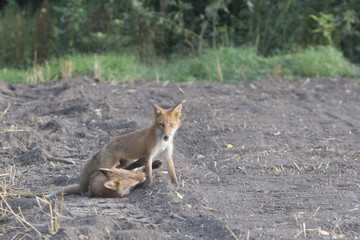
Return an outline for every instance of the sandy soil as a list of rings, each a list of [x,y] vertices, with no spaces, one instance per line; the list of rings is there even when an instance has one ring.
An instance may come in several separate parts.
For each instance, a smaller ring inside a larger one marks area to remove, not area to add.
[[[344,79],[268,79],[240,84],[186,83],[159,83],[143,81],[132,83],[105,83],[81,77],[34,85],[14,85],[0,82],[0,180],[2,184],[1,192],[0,239],[42,238],[63,239],[300,239],[360,238],[360,152],[359,148],[360,132],[360,80]],[[154,184],[147,189],[137,189],[124,199],[105,199],[71,196],[46,202],[43,198],[25,198],[26,193],[48,192],[76,182],[85,161],[94,154],[111,138],[146,126],[152,121],[152,104],[169,107],[185,99],[182,115],[184,121],[175,138],[174,162],[181,186],[176,187],[171,184],[164,165],[154,172]]]

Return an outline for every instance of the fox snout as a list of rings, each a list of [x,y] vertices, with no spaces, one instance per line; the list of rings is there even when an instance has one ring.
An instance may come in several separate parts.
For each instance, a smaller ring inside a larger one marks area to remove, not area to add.
[[[173,130],[170,126],[167,126],[167,124],[164,124],[164,126],[161,130],[161,136],[164,141],[169,141],[172,137],[174,132],[174,128]]]

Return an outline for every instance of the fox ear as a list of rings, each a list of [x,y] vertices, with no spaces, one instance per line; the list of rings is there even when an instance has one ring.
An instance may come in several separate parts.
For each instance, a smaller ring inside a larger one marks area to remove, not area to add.
[[[174,115],[178,117],[180,116],[182,107],[182,102],[181,102],[178,104],[171,110]]]
[[[154,104],[153,107],[154,116],[159,117],[161,114],[162,110],[161,106],[160,108],[157,104]]]
[[[103,168],[99,168],[99,171],[105,175],[105,176],[109,177],[112,172],[112,170],[111,169]]]
[[[114,180],[111,180],[104,183],[105,188],[112,190],[115,190],[116,191],[119,184],[118,182]]]

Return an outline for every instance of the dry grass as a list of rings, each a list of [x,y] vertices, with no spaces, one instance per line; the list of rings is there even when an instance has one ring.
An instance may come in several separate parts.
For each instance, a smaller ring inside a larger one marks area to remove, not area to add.
[[[12,103],[8,102],[8,105],[6,109],[0,114],[0,118],[3,118],[6,114],[10,108],[11,104]]]
[[[220,83],[223,83],[223,76],[222,72],[219,58],[217,58],[216,63],[216,68],[217,68],[216,70],[218,78]]]
[[[44,77],[44,75],[43,71],[41,67],[38,63],[37,58],[37,51],[35,51],[34,54],[34,65],[31,73],[27,78],[27,82],[30,83],[34,84],[36,83],[48,81],[50,80],[51,73],[50,68],[48,61],[45,62],[45,64],[47,72],[47,77]]]
[[[16,180],[16,171],[17,171],[15,166],[10,166],[6,173],[1,174],[2,179],[0,181],[1,185],[0,194],[1,203],[0,206],[1,218],[14,218],[21,224],[23,229],[29,232],[29,229],[33,229],[38,235],[42,235],[31,223],[26,220],[22,212],[20,206],[18,209],[18,213],[15,212],[9,204],[7,200],[18,197],[17,192],[11,187],[15,186]],[[5,227],[6,226],[2,226],[2,231],[3,233],[7,231]],[[15,236],[16,238],[20,237],[20,231]],[[22,235],[23,238],[27,235]]]
[[[70,60],[66,60],[63,64],[61,64],[60,68],[61,70],[61,74],[62,78],[68,78],[72,77],[73,65],[72,61]]]
[[[15,213],[5,198],[2,193],[0,193],[1,201],[1,206],[2,218],[4,215],[7,216],[9,215],[15,217],[20,224],[27,230],[29,230],[29,228],[33,229],[37,234],[41,236],[42,235],[31,223],[26,220],[19,206],[19,213]],[[5,204],[5,208],[4,206]]]
[[[0,174],[0,182],[1,186],[0,189],[0,193],[2,198],[9,198],[16,197],[16,194],[14,194],[14,190],[12,188],[16,183],[16,171],[17,173],[16,166],[14,165],[12,166],[11,166],[2,174]]]
[[[36,197],[37,202],[40,209],[40,211],[49,216],[50,220],[49,231],[51,235],[55,234],[59,231],[60,227],[60,224],[63,216],[62,213],[63,207],[63,203],[64,199],[62,194],[60,200],[56,198],[52,201],[44,197]],[[45,212],[44,209],[45,205],[49,207],[49,213]],[[52,203],[54,203],[54,208],[52,204]]]
[[[20,206],[15,211],[8,202],[13,199],[21,197],[35,197],[39,207],[39,211],[49,217],[49,234],[56,234],[59,230],[61,225],[61,221],[63,217],[62,213],[63,209],[63,195],[60,199],[54,198],[56,199],[49,200],[44,197],[38,197],[33,193],[31,193],[24,191],[15,190],[14,188],[18,182],[16,178],[17,169],[15,165],[9,167],[5,173],[0,174],[0,219],[15,219],[20,226],[13,226],[2,225],[0,231],[0,236],[9,231],[16,231],[16,233],[13,237],[13,239],[22,239],[26,237],[35,238],[39,237],[46,238],[33,224],[29,221],[29,217],[25,217]],[[35,236],[32,235],[31,232],[36,232]]]
[[[100,67],[99,62],[97,59],[94,64],[94,78],[97,79],[101,80],[102,79],[101,76],[101,71]]]
[[[35,54],[34,61],[34,65],[32,70],[30,74],[28,74],[26,82],[29,83],[33,84],[48,81],[55,80],[58,78],[58,74],[52,77],[51,68],[48,61],[47,61],[43,64],[43,67],[37,63],[36,52]],[[65,63],[60,63],[60,67],[61,77],[64,78],[68,78],[72,77],[73,71],[73,64],[71,60],[67,60],[63,62]],[[44,67],[46,70],[46,72],[44,72]]]
[[[230,228],[227,224],[226,227],[228,231],[229,231],[232,237],[236,240],[238,240],[239,239]]]

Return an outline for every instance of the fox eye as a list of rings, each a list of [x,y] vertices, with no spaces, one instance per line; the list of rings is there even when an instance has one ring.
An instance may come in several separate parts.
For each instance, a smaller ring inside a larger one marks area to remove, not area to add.
[[[170,123],[170,127],[174,127],[174,123]]]
[[[163,123],[158,124],[162,127],[164,127],[166,125]]]

